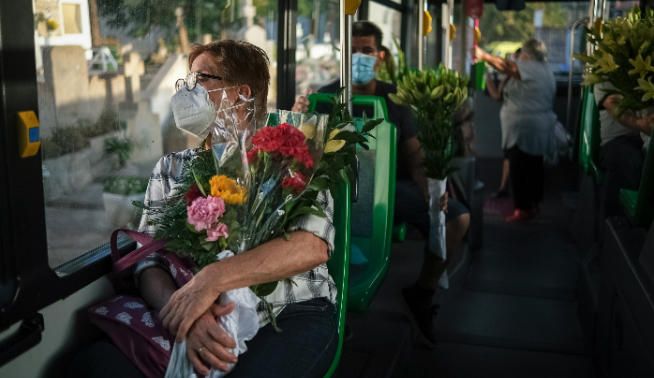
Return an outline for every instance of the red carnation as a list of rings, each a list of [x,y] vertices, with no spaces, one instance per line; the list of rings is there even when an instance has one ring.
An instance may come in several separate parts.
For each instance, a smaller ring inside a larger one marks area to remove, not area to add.
[[[248,153],[248,160],[253,161],[259,151],[274,154],[278,154],[284,157],[288,157],[292,158],[307,168],[313,168],[313,159],[309,152],[304,135],[301,131],[286,123],[274,127],[265,127],[258,130],[252,139],[253,147]]]
[[[197,185],[194,182],[189,188],[185,196],[186,201],[188,206],[197,198],[202,197],[202,194]]]
[[[282,183],[282,187],[285,189],[291,190],[292,192],[297,193],[301,192],[305,187],[307,183],[306,177],[300,172],[294,172],[288,176],[283,179]]]

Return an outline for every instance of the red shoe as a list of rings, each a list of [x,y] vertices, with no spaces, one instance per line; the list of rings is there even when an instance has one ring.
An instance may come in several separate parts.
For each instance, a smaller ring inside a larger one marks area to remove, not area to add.
[[[533,212],[526,211],[521,209],[515,209],[513,213],[505,218],[505,221],[508,223],[520,222],[525,221],[530,219],[534,216]]]

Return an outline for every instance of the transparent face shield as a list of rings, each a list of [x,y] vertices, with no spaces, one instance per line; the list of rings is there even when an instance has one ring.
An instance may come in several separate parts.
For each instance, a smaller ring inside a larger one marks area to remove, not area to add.
[[[248,163],[242,151],[246,151],[250,144],[251,138],[256,128],[256,110],[254,97],[249,97],[241,93],[238,86],[225,88],[221,91],[218,99],[213,95],[216,105],[216,113],[215,120],[210,130],[211,141],[210,146],[217,170],[229,169],[237,178],[245,179]]]

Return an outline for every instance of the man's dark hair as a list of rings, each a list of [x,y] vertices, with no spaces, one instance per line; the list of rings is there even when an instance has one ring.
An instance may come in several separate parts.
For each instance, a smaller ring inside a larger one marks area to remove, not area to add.
[[[361,37],[374,36],[377,50],[382,50],[382,44],[383,34],[380,28],[373,23],[368,21],[358,21],[353,23],[352,30],[352,37]]]

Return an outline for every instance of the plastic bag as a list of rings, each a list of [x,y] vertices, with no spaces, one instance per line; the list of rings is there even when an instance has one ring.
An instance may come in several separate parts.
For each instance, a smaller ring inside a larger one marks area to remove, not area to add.
[[[259,302],[259,298],[248,288],[241,288],[228,291],[220,296],[220,304],[235,303],[236,305],[232,312],[219,318],[220,326],[235,340],[237,345],[232,352],[237,356],[247,351],[246,341],[250,340],[257,334],[259,327],[259,320],[257,312],[257,306]],[[175,343],[165,377],[168,378],[191,377],[197,377],[192,364],[187,357],[187,352],[186,341],[179,343]],[[215,378],[224,377],[227,373],[218,370],[212,369],[208,377]],[[218,260],[222,260],[230,257],[234,255],[232,251],[223,251],[218,256]],[[230,364],[230,370],[234,367]]]

